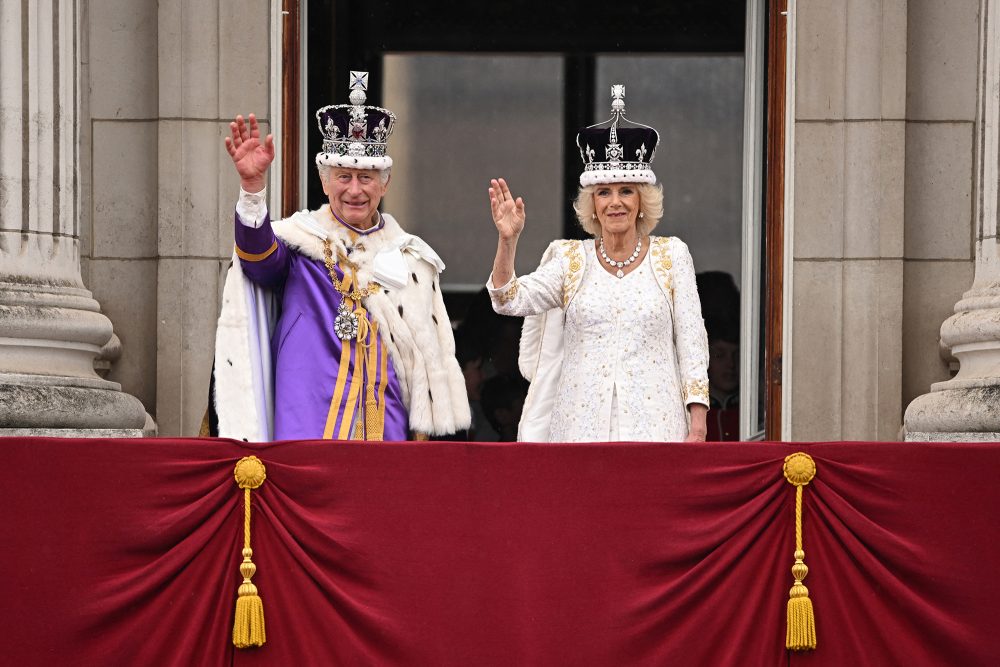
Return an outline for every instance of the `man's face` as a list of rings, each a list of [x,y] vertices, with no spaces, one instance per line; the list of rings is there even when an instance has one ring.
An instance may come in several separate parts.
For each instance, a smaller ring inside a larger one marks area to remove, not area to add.
[[[366,229],[374,225],[376,221],[376,212],[381,200],[388,188],[388,181],[383,184],[378,171],[332,167],[322,181],[324,191],[328,198],[332,211],[343,221],[357,228]]]
[[[726,393],[731,393],[739,387],[739,348],[737,344],[721,340],[715,340],[710,343],[709,348],[710,353],[708,371],[709,380],[712,387]]]

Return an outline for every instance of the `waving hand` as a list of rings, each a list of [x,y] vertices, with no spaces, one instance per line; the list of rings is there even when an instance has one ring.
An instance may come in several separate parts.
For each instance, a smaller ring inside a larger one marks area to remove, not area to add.
[[[255,115],[250,113],[246,123],[241,115],[237,115],[234,121],[230,123],[231,136],[225,138],[225,145],[241,178],[241,185],[246,192],[256,193],[263,189],[266,184],[266,173],[275,155],[273,136],[269,133],[261,143],[259,126]]]
[[[519,196],[515,199],[512,195],[504,179],[491,179],[489,191],[490,202],[493,219],[502,240],[515,240],[524,228],[525,220],[525,209],[523,200]]]

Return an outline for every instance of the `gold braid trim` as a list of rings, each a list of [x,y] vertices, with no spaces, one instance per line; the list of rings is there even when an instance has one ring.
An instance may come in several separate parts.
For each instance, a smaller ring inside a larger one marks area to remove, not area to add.
[[[379,347],[376,343],[378,331],[378,322],[373,322],[371,329],[371,340],[366,368],[367,380],[365,404],[365,439],[372,441],[382,441],[384,432],[384,399],[381,404],[376,401],[376,380],[379,368]],[[384,344],[381,355],[385,354]]]
[[[267,251],[256,254],[247,252],[234,245],[235,252],[240,259],[251,262],[258,262],[264,260],[276,250],[278,246],[277,240],[275,240]]]
[[[786,648],[797,651],[812,650],[816,648],[816,633],[813,607],[807,587],[802,583],[809,571],[804,561],[802,525],[802,504],[804,488],[816,475],[816,465],[813,459],[807,454],[800,452],[786,456],[783,468],[784,475],[787,481],[796,487],[795,524],[796,549],[794,555],[795,561],[791,569],[794,579],[794,583],[790,590],[790,598],[787,605],[787,619]]]

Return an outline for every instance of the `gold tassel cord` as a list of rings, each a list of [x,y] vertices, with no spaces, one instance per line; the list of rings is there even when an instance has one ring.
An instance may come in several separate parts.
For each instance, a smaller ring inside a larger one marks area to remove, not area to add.
[[[236,464],[234,473],[237,486],[244,490],[244,547],[242,551],[243,560],[240,566],[240,572],[244,579],[238,590],[233,631],[233,644],[240,649],[262,646],[266,641],[263,606],[257,587],[251,581],[256,571],[256,567],[252,560],[250,521],[251,513],[251,490],[260,487],[266,479],[266,471],[262,462],[255,456],[241,458]]]
[[[787,617],[786,648],[794,651],[814,650],[816,646],[816,635],[814,613],[808,589],[803,582],[809,570],[804,561],[805,555],[803,547],[802,522],[802,507],[804,488],[816,476],[816,466],[814,460],[807,454],[800,452],[785,457],[783,470],[786,480],[796,487],[795,520],[795,542],[794,563],[791,569],[794,581],[789,593],[790,597],[787,604]]]

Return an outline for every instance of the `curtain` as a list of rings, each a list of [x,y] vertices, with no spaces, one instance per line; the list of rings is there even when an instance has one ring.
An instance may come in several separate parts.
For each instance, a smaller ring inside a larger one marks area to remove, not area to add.
[[[547,444],[292,442],[257,444],[216,439],[81,440],[3,438],[0,517],[0,624],[5,663],[20,665],[762,665],[994,665],[1000,658],[1000,632],[996,631],[1000,534],[994,515],[1000,507],[1000,444],[872,443]],[[818,641],[814,652],[785,651],[785,626],[795,543],[795,489],[782,476],[783,457],[800,450],[814,457],[818,475],[804,490],[803,540]],[[243,496],[232,475],[237,460],[253,453],[265,464],[267,480],[252,493],[251,533],[256,583],[265,609],[267,643],[258,649],[233,649],[232,626],[243,543]]]

